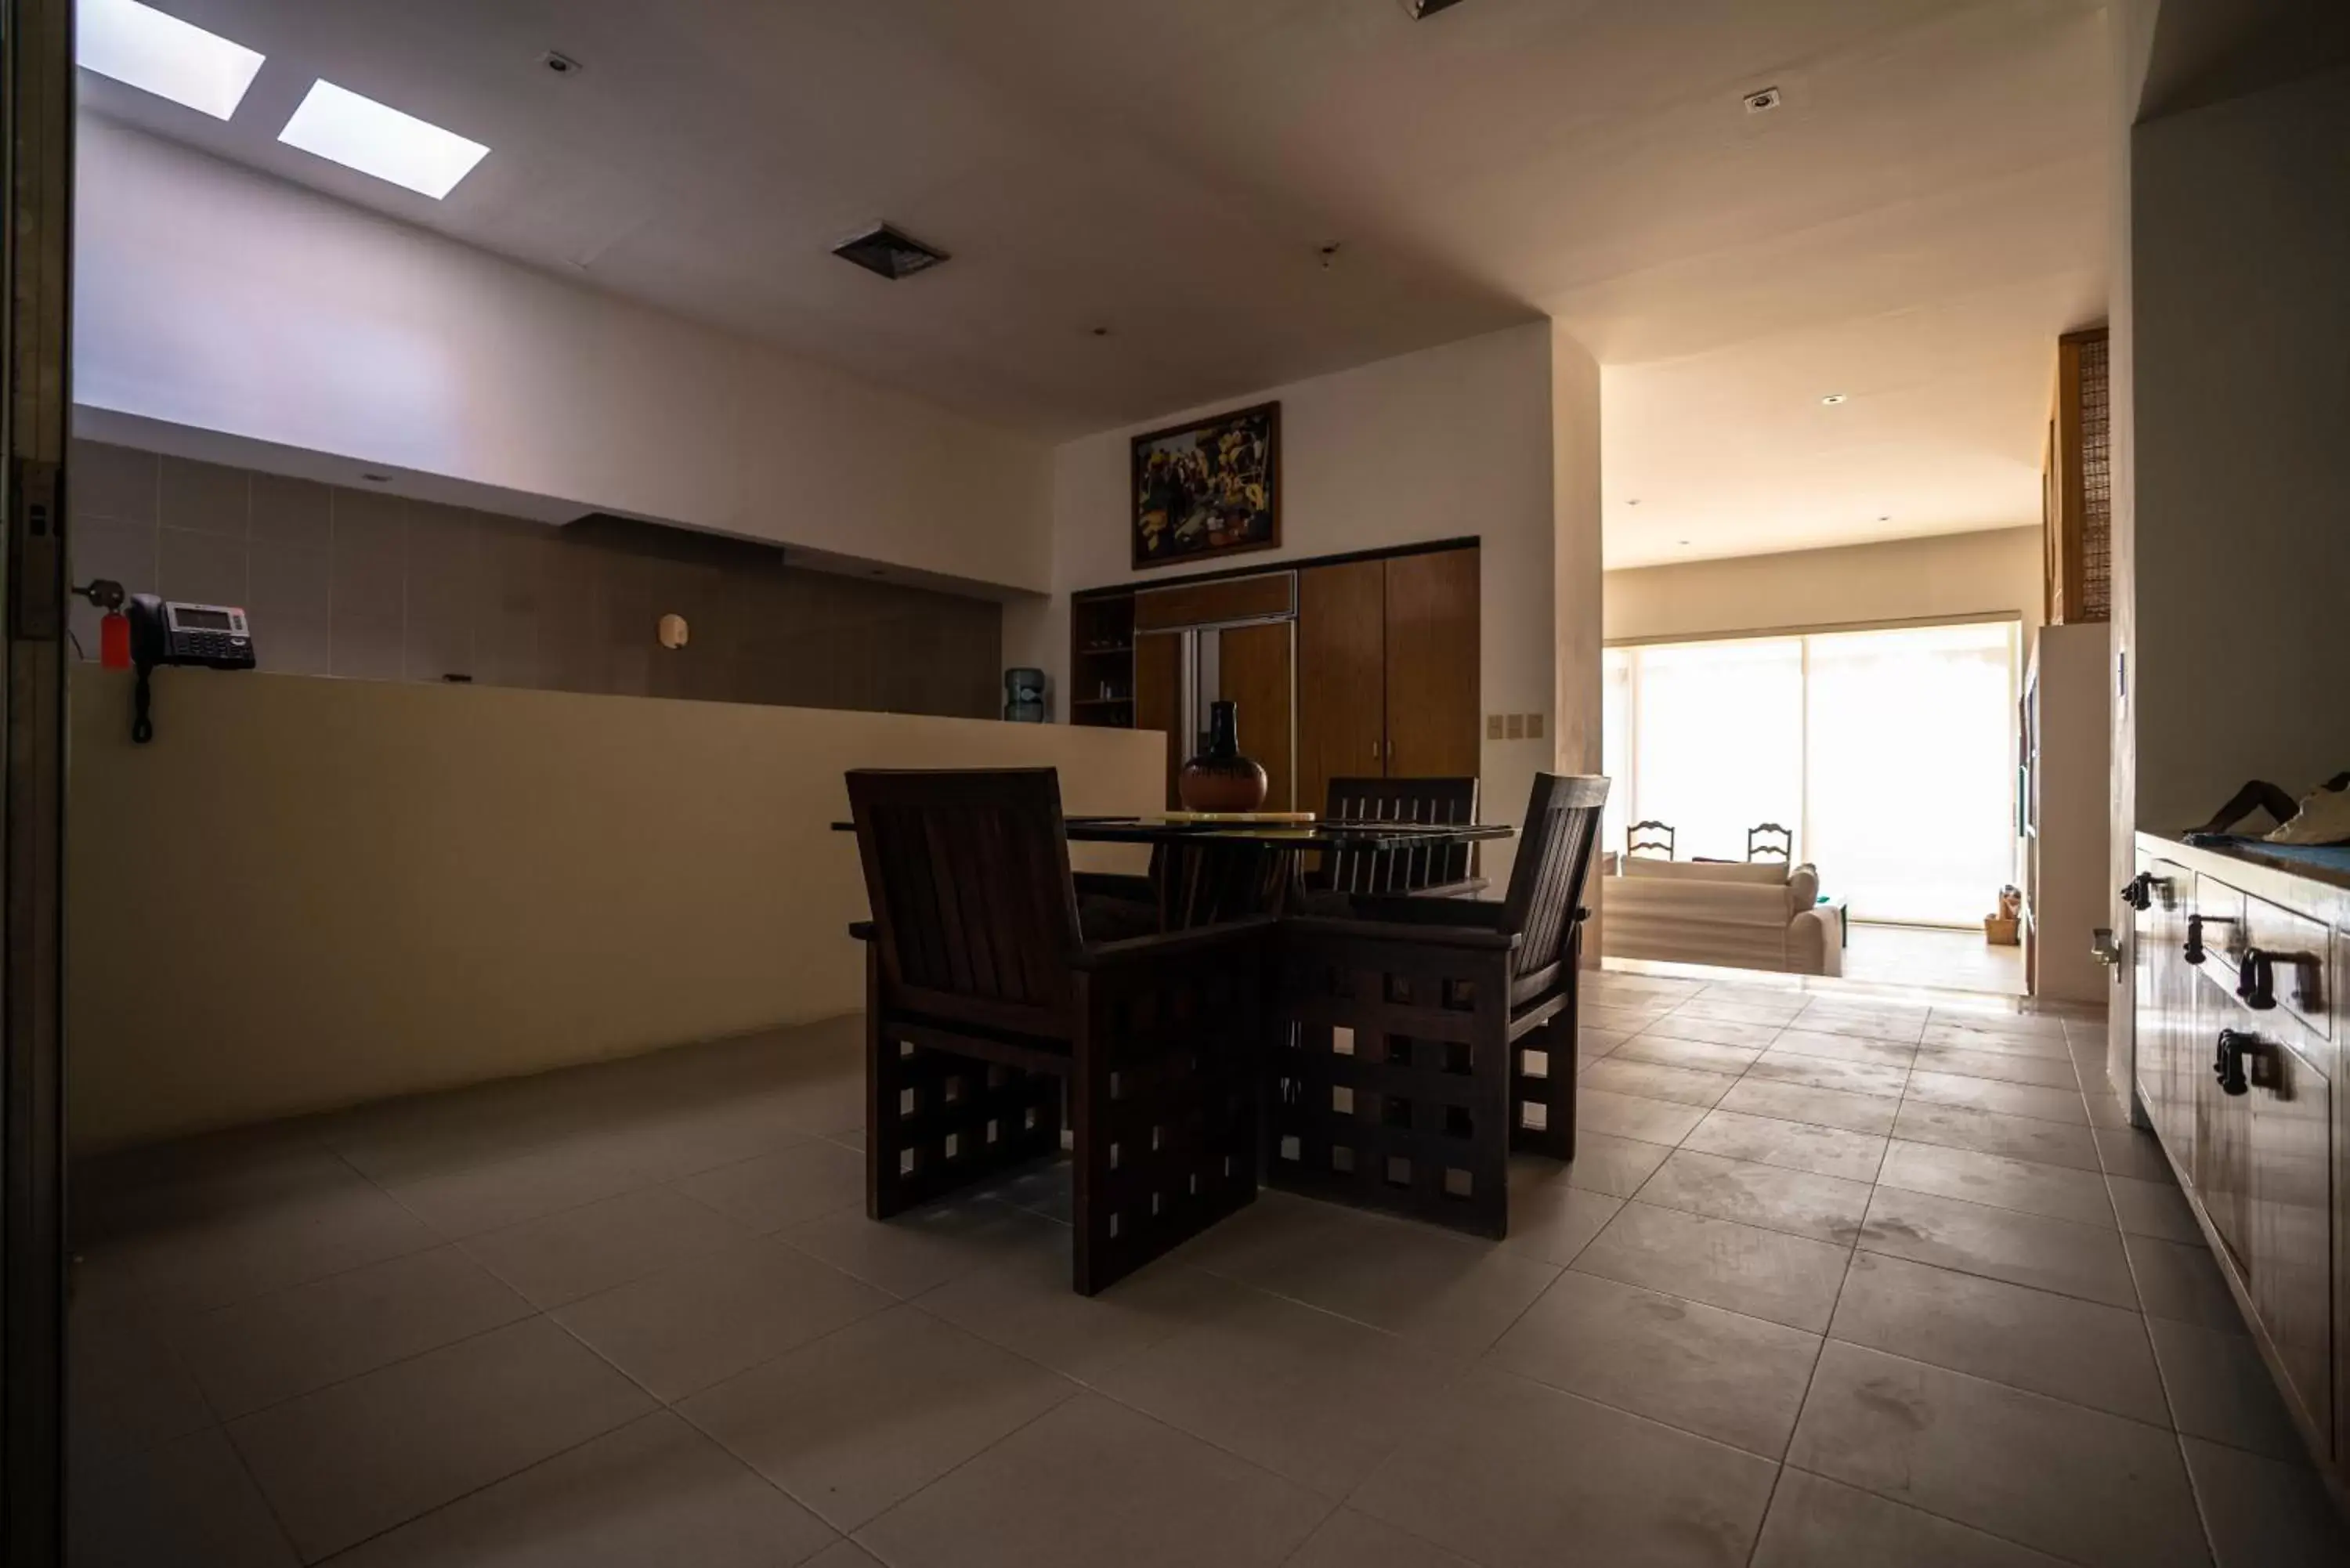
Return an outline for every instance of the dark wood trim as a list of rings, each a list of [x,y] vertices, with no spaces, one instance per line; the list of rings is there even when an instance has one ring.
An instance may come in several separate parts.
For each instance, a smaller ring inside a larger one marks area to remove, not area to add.
[[[1176,576],[1139,579],[1071,592],[1072,604],[1174,587],[1369,560],[1379,560],[1481,546],[1482,535],[1468,535],[1308,557],[1301,557]]]

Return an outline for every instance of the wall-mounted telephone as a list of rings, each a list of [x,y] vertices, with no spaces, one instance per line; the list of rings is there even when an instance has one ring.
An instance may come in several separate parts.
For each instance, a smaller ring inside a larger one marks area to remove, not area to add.
[[[226,670],[255,669],[256,662],[247,616],[243,608],[166,601],[154,595],[130,595],[127,608],[132,659],[136,668],[132,741],[142,745],[152,739],[150,680],[151,670],[161,666],[195,666]]]
[[[168,665],[235,669],[255,668],[255,660],[246,614],[243,608],[165,601],[153,595],[136,594],[130,597],[127,612],[130,619],[132,659],[137,665],[149,669]]]

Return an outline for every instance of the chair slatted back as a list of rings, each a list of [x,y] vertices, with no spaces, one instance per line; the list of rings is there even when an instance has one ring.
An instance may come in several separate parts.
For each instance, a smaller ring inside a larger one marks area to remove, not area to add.
[[[940,772],[857,770],[846,775],[884,981],[907,1009],[941,1018],[1058,1037],[1070,1033],[1073,990],[1068,965],[1082,945],[1056,774],[1050,769]]]
[[[1793,833],[1790,828],[1773,822],[1763,822],[1747,831],[1747,860],[1752,863],[1760,856],[1771,855],[1792,863]]]
[[[1579,903],[1610,781],[1596,775],[1558,775],[1536,773],[1499,929],[1522,937],[1514,973],[1522,979],[1555,967],[1566,957],[1578,916]]]
[[[1675,831],[1672,826],[1652,819],[1632,824],[1627,830],[1627,855],[1633,855],[1661,850],[1664,857],[1669,860],[1675,858]]]
[[[1335,821],[1391,821],[1434,824],[1467,824],[1475,822],[1479,781],[1472,777],[1375,778],[1332,778],[1327,786],[1325,818]],[[1419,848],[1381,852],[1356,850],[1334,851],[1326,857],[1329,884],[1334,891],[1354,894],[1395,894],[1461,882],[1474,876],[1473,844],[1460,842]]]

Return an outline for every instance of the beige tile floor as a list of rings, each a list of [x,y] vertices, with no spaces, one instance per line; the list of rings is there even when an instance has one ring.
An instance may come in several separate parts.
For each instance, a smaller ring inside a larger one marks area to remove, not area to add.
[[[1066,1167],[887,1226],[861,1216],[859,1044],[854,1020],[395,1105],[107,1160],[81,1180],[72,1393],[77,1562],[94,1564],[639,1565],[976,1568],[1065,1565],[2038,1564],[2338,1564],[2350,1550],[2163,1168],[2097,1081],[2101,1024],[1804,986],[1605,974],[1590,985],[1580,1158],[1514,1168],[1513,1236],[1499,1245],[1276,1194],[1092,1302],[1068,1293]]]

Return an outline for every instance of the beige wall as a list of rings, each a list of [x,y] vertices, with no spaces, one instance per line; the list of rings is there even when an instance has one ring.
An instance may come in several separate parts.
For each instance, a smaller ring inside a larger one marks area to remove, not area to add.
[[[1163,743],[1156,732],[207,671],[160,671],[152,745],[129,744],[129,678],[85,669],[73,677],[68,821],[70,1096],[73,1141],[85,1149],[510,1075],[858,1009],[862,957],[844,929],[865,909],[853,840],[826,826],[847,813],[842,771],[852,766],[1057,765],[1070,811],[1147,810],[1159,796]]]
[[[1535,769],[1554,765],[1554,738],[1579,727],[1560,717],[1561,674],[1557,617],[1562,527],[1596,532],[1597,370],[1586,353],[1563,339],[1569,363],[1555,369],[1552,325],[1540,321],[1319,378],[1232,397],[1217,409],[1274,400],[1282,404],[1282,548],[1201,566],[1275,566],[1284,560],[1467,535],[1481,539],[1481,686],[1484,711],[1544,713],[1547,739],[1482,742],[1483,794],[1494,817],[1513,822],[1522,813]],[[1128,566],[1128,452],[1132,434],[1212,410],[1187,410],[1065,444],[1055,452],[1054,597],[1047,603],[1006,607],[1005,659],[1045,668],[1054,681],[1055,716],[1066,717],[1060,693],[1067,662],[1068,593],[1116,583],[1180,578],[1181,570],[1136,573]],[[1564,474],[1555,465],[1559,377],[1575,400],[1566,411],[1586,432]],[[1489,877],[1505,877],[1509,853],[1492,845],[1483,863]],[[1581,572],[1597,576],[1596,537],[1577,548]],[[1596,672],[1586,695],[1596,722]],[[1580,509],[1563,521],[1560,507],[1568,498]]]
[[[2033,526],[1613,571],[1605,575],[1605,630],[1609,641],[1691,639],[1719,634],[1970,617],[2022,616],[2028,638],[2043,618],[2041,532]]]
[[[88,114],[78,126],[74,368],[77,404],[115,418],[78,429],[106,440],[130,418],[348,460],[346,483],[360,466],[389,468],[501,492],[787,544],[972,582],[1042,591],[1049,579],[1049,446],[767,346],[615,297]]]
[[[260,667],[276,672],[438,682],[453,672],[480,684],[975,717],[1000,714],[1001,606],[995,600],[785,566],[776,547],[644,524],[550,525],[364,487],[341,487],[89,441],[74,442],[71,542],[77,582],[102,576],[170,598],[244,606],[254,615]],[[99,653],[99,611],[77,600],[72,621],[84,657]],[[658,647],[657,618],[673,611],[688,618],[691,639],[682,650]]]

